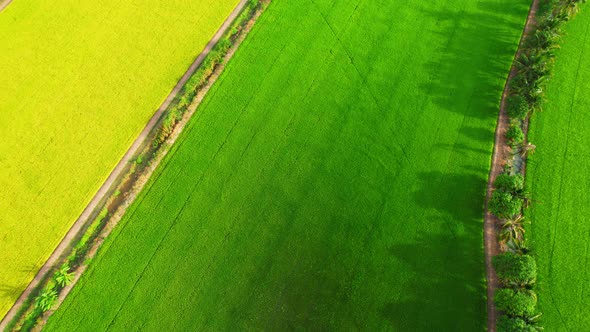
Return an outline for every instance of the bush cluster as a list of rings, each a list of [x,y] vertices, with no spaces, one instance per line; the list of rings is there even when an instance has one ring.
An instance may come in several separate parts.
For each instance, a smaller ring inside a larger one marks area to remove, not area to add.
[[[512,148],[515,148],[519,146],[524,142],[525,136],[523,131],[520,125],[513,123],[512,123],[506,133],[506,137],[508,141],[508,142]]]
[[[503,285],[508,286],[515,286],[524,288],[532,286],[535,282],[537,277],[537,266],[534,257],[525,254],[521,255],[511,252],[507,252],[493,257],[493,262],[496,273]]]
[[[524,178],[521,174],[513,175],[506,173],[498,176],[494,184],[496,189],[491,196],[488,207],[491,212],[501,219],[500,241],[508,251],[495,257],[493,261],[495,270],[503,288],[497,291],[494,299],[497,307],[504,313],[497,321],[497,331],[502,332],[533,332],[542,330],[538,323],[539,316],[536,312],[537,297],[533,289],[537,276],[537,266],[534,257],[528,254],[528,250],[525,245],[522,209],[528,205],[528,195],[524,190]],[[587,0],[545,0],[541,5],[542,11],[546,12],[545,17],[537,18],[538,23],[534,31],[526,37],[515,64],[517,73],[510,82],[510,96],[507,100],[507,111],[511,124],[505,135],[511,147],[523,157],[535,147],[526,141],[526,134],[522,131],[531,112],[540,110],[543,100],[545,85],[548,80],[558,43],[561,36],[563,24],[578,12],[580,4]]]
[[[497,325],[497,332],[535,332],[540,331],[540,328],[533,323],[530,323],[520,318],[516,317],[501,316],[498,320]]]
[[[521,174],[511,175],[507,173],[503,173],[498,176],[494,183],[496,189],[491,196],[489,203],[489,211],[501,219],[506,219],[513,218],[521,213],[524,204],[524,200],[527,199],[528,195],[524,190],[524,178]]]
[[[172,133],[174,129],[185,113],[194,99],[200,89],[206,85],[217,67],[222,64],[225,57],[236,39],[255,12],[261,7],[261,0],[249,0],[244,10],[231,26],[228,33],[222,38],[218,42],[193,75],[192,74],[180,93],[180,96],[167,111],[167,113],[152,142],[155,148],[164,143]]]
[[[495,297],[495,301],[497,308],[501,310],[509,316],[522,318],[531,317],[535,315],[537,300],[536,295],[533,290],[504,288],[497,291]]]
[[[510,118],[520,120],[525,120],[528,115],[530,110],[529,105],[527,101],[523,96],[519,95],[515,95],[508,98],[507,103],[507,112]]]
[[[501,190],[497,190],[493,193],[489,203],[489,210],[495,215],[500,218],[505,219],[510,218],[515,216],[521,212],[523,206],[523,202],[509,193],[505,192]]]
[[[495,181],[494,184],[497,189],[510,193],[516,196],[520,194],[524,188],[524,177],[520,174],[511,175],[506,173],[503,173],[498,176]]]

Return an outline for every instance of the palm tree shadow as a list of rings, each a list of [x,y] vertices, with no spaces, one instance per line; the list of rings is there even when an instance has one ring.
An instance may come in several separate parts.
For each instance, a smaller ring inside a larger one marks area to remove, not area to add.
[[[19,272],[24,273],[36,273],[41,269],[42,265],[38,264],[29,264],[31,265],[27,265],[27,266],[20,269]]]
[[[22,293],[26,287],[26,285],[15,286],[13,285],[0,285],[0,298],[2,298],[17,299]]]
[[[474,127],[468,127],[466,126],[459,129],[459,133],[464,136],[474,141],[488,143],[489,141],[489,137],[493,136],[494,132],[488,128]]]
[[[460,9],[444,11],[436,11],[426,5],[420,8],[421,12],[437,22],[434,34],[440,35],[443,41],[438,47],[440,57],[424,64],[433,79],[428,83],[422,85],[423,94],[431,97],[435,104],[449,111],[470,117],[482,119],[494,119],[497,115],[503,84],[508,76],[511,60],[516,52],[517,44],[523,25],[517,22],[523,21],[528,10],[528,1],[521,0],[502,3],[486,1],[477,2],[477,11],[471,10],[467,12]],[[464,86],[478,86],[476,93],[465,91]]]
[[[483,219],[483,204],[485,196],[486,180],[484,176],[460,172],[448,174],[436,171],[432,172],[425,172],[418,175],[421,186],[419,190],[414,193],[414,198],[419,205],[426,209],[433,209],[438,212],[441,219],[452,220],[455,224],[464,226],[476,224]]]
[[[483,267],[478,257],[473,251],[474,241],[470,241],[463,238],[452,240],[445,234],[430,234],[424,233],[419,235],[416,241],[407,243],[397,244],[390,247],[389,251],[393,259],[404,262],[413,272],[415,277],[405,285],[405,290],[400,297],[385,304],[380,311],[381,316],[388,321],[394,330],[405,331],[435,331],[448,330],[451,326],[454,331],[482,330],[484,319],[480,321],[472,319],[485,311],[484,289],[486,285],[477,277],[483,274]],[[415,259],[418,254],[421,259]]]
[[[427,212],[425,219],[429,223],[428,230],[422,231],[413,241],[391,245],[388,250],[390,254],[395,260],[403,262],[413,273],[414,278],[405,284],[405,290],[399,298],[392,299],[382,307],[380,313],[396,331],[434,331],[453,326],[454,330],[483,330],[485,309],[485,291],[482,236],[483,199],[485,192],[486,180],[480,176],[473,174],[464,174],[459,169],[457,173],[427,172],[419,174],[420,188],[413,193],[415,201]],[[478,315],[482,316],[481,320],[474,320]]]
[[[486,154],[490,154],[490,151],[482,148],[478,148],[472,147],[462,143],[450,144],[440,143],[438,143],[433,146],[436,148],[445,150],[449,152],[455,152],[460,153],[463,155],[467,155],[471,153]]]

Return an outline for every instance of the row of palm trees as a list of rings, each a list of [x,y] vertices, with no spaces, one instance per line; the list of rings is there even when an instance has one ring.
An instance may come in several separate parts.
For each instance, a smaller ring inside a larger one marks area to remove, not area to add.
[[[548,15],[539,21],[534,32],[527,36],[524,42],[522,50],[515,63],[517,73],[510,82],[510,96],[523,96],[529,106],[529,113],[541,111],[544,97],[545,87],[550,77],[551,67],[555,60],[555,52],[559,47],[559,41],[563,33],[563,24],[579,12],[581,4],[587,0],[562,0],[555,5]],[[515,248],[519,251],[523,250],[525,219],[521,213],[503,219],[501,225],[500,242],[508,247]],[[537,146],[525,140],[513,146],[514,155],[524,159],[535,151]],[[525,127],[528,121],[528,113],[524,120],[515,118],[511,120],[511,126]],[[531,203],[530,195],[523,191],[519,196],[524,202],[523,208],[527,208]],[[511,169],[512,173],[522,171],[519,169]],[[513,167],[512,159],[507,163]]]
[[[510,119],[511,123],[508,139],[512,142],[513,156],[508,163],[508,168],[500,181],[495,183],[496,189],[489,204],[497,206],[490,206],[490,210],[499,217],[499,241],[502,251],[522,255],[528,255],[530,251],[527,246],[525,235],[525,226],[528,222],[523,214],[523,210],[529,207],[532,201],[530,195],[524,188],[524,178],[519,174],[523,172],[521,164],[536,149],[535,145],[527,141],[526,134],[522,136],[523,129],[525,131],[531,113],[541,111],[544,99],[545,87],[550,78],[551,68],[555,60],[560,38],[563,33],[563,24],[573,17],[580,9],[580,5],[587,0],[560,0],[553,3],[545,17],[539,19],[534,31],[527,36],[515,62],[516,74],[510,82],[510,90],[511,100],[516,101],[524,99],[528,107],[523,117],[514,116]],[[538,315],[526,316],[516,316],[504,315],[499,322],[498,331],[516,327],[527,328],[527,331],[538,331],[542,330],[538,323]],[[509,211],[510,206],[498,204],[498,199],[494,203],[494,197],[509,197],[523,207],[511,210],[508,214],[502,212]],[[515,142],[514,136],[525,137]],[[516,109],[519,105],[507,105]],[[506,186],[507,181],[513,186]]]

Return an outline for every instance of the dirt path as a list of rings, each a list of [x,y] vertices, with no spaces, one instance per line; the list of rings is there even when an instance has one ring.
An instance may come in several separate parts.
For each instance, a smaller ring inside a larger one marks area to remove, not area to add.
[[[5,316],[0,323],[0,331],[4,330],[9,322],[13,319],[31,294],[60,261],[65,258],[76,241],[98,214],[98,210],[115,191],[126,172],[138,153],[146,146],[151,143],[151,133],[160,122],[165,111],[191,76],[198,68],[213,48],[226,32],[245,6],[249,0],[241,0],[234,10],[229,15],[201,53],[197,57],[153,116],[114,169],[54,251]],[[0,10],[5,7],[7,3],[0,5]]]
[[[200,89],[183,117],[167,140],[166,145],[158,155],[151,162],[149,167],[142,172],[141,177],[137,181],[131,190],[127,199],[122,202],[108,222],[105,228],[99,235],[99,239],[91,248],[85,259],[93,259],[104,241],[126,213],[127,209],[141,192],[153,173],[158,167],[160,163],[166,156],[179,136],[182,132],[215,82],[219,77],[223,71],[226,65],[233,56],[250,31],[256,21],[261,15],[263,10],[259,10],[249,21],[246,25],[242,33],[234,43],[224,58],[223,64],[217,66],[212,75],[210,76],[206,85]],[[45,313],[33,331],[41,331],[49,318],[60,306],[89,266],[83,263],[75,272],[75,276],[72,282],[64,288],[60,293],[57,301],[51,310]]]
[[[497,311],[494,304],[494,297],[495,291],[498,287],[498,281],[492,263],[492,257],[500,253],[497,231],[498,218],[491,214],[488,209],[488,203],[493,191],[493,184],[497,176],[502,173],[507,160],[511,157],[511,150],[506,141],[505,134],[509,126],[509,119],[506,110],[506,101],[510,89],[508,82],[517,74],[517,68],[513,65],[503,92],[495,136],[495,142],[491,168],[487,188],[487,195],[485,207],[484,230],[485,263],[486,267],[487,291],[487,307],[488,315],[487,326],[489,332],[496,332],[496,327]],[[533,0],[530,9],[515,59],[519,54],[525,36],[531,32],[535,24],[535,18],[539,5],[539,0]]]
[[[13,0],[0,0],[0,12],[8,6],[12,1]]]

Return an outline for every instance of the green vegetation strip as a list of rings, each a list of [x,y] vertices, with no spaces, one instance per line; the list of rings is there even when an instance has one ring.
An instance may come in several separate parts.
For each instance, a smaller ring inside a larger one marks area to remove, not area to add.
[[[586,0],[562,0],[558,1],[544,1],[541,14],[537,15],[535,29],[525,37],[524,43],[515,62],[516,74],[510,81],[510,96],[507,101],[507,110],[511,123],[506,136],[514,155],[507,162],[505,173],[498,176],[494,183],[495,190],[488,204],[489,210],[500,219],[499,242],[504,253],[494,257],[494,263],[502,288],[496,292],[495,299],[496,307],[504,313],[497,321],[497,330],[501,332],[520,331],[541,331],[540,316],[537,306],[536,282],[537,278],[537,264],[525,235],[526,226],[532,218],[533,229],[553,237],[551,242],[542,243],[535,237],[534,248],[542,252],[549,267],[549,276],[559,276],[562,271],[553,274],[556,240],[555,235],[556,229],[549,229],[545,223],[537,223],[537,212],[526,214],[530,219],[526,221],[522,211],[532,205],[541,205],[534,190],[532,194],[525,190],[524,176],[527,157],[537,149],[526,137],[530,115],[536,115],[545,105],[545,92],[558,54],[561,63],[563,54],[558,53],[560,39],[564,32],[563,27],[579,10],[580,5]],[[554,312],[549,324],[551,330],[584,330],[590,329],[582,296],[588,283],[584,266],[581,278],[576,279],[577,288],[571,287],[572,275],[567,274],[567,282],[557,283],[552,279],[545,281],[557,287],[549,289],[550,300],[543,300],[553,305]],[[554,183],[560,171],[561,179],[553,198],[557,198],[557,207],[549,205],[550,210],[540,209],[545,212],[541,217],[553,214],[560,218],[562,193],[566,159],[570,157],[568,153],[572,115],[576,100],[576,93],[583,58],[580,54],[577,58],[574,80],[559,83],[572,86],[574,96],[567,94],[548,95],[561,102],[564,111],[569,113],[567,125],[558,128],[562,131],[566,127],[565,151],[561,155],[561,168],[558,172],[553,168],[540,179],[540,183]],[[573,304],[568,296],[556,300],[554,292],[563,293],[575,288],[582,294]],[[577,255],[572,253],[568,242],[563,257],[577,262]],[[590,25],[586,24],[581,35],[584,47]],[[533,158],[533,173],[537,173],[539,169]],[[552,126],[561,124],[554,116]],[[535,188],[537,178],[527,187]],[[551,136],[549,142],[555,142],[558,137]],[[555,160],[560,158],[552,158],[550,165],[556,165]],[[571,268],[579,268],[579,266],[571,264]],[[566,59],[573,54],[565,53]],[[569,98],[570,102],[559,98]]]
[[[123,1],[113,0],[59,3],[49,0],[21,0],[13,2],[0,13],[0,126],[2,137],[0,141],[0,287],[0,317],[4,316],[50,255],[183,73],[236,5],[238,0]]]
[[[313,0],[272,2],[209,94],[149,184],[108,239],[76,287],[47,323],[46,330],[281,330],[304,329],[434,331],[482,330],[485,325],[485,295],[482,226],[484,196],[500,96],[528,10],[528,1],[384,1]]]
[[[590,84],[590,8],[585,4],[578,16],[566,25],[560,49],[556,51],[556,60],[551,81],[546,86],[546,100],[542,112],[534,114],[531,120],[529,137],[538,147],[536,152],[529,158],[527,176],[527,187],[535,201],[529,213],[533,221],[528,238],[538,260],[539,270],[538,292],[539,296],[539,308],[543,313],[542,321],[547,331],[590,331],[590,263],[590,206],[587,193],[590,186],[590,174],[587,166],[590,160]]]
[[[94,258],[94,251],[103,243],[101,237],[107,236],[111,229],[120,218],[120,214],[124,212],[129,201],[133,201],[137,190],[141,188],[145,177],[150,175],[153,169],[170,148],[178,132],[182,130],[182,122],[186,122],[190,117],[198,100],[193,100],[199,95],[204,95],[210,87],[212,78],[220,72],[224,61],[231,56],[229,53],[232,47],[237,48],[237,43],[257,15],[265,8],[264,2],[250,0],[242,10],[237,18],[232,22],[227,31],[193,74],[167,109],[164,118],[154,130],[153,144],[146,147],[136,159],[123,178],[116,191],[107,199],[103,209],[96,218],[87,228],[62,265],[33,292],[34,298],[27,299],[25,304],[16,316],[7,326],[7,330],[29,331],[36,325],[46,312],[52,309],[58,300],[58,295],[73,281],[75,274],[83,273],[90,259]],[[109,229],[104,228],[108,225]]]

